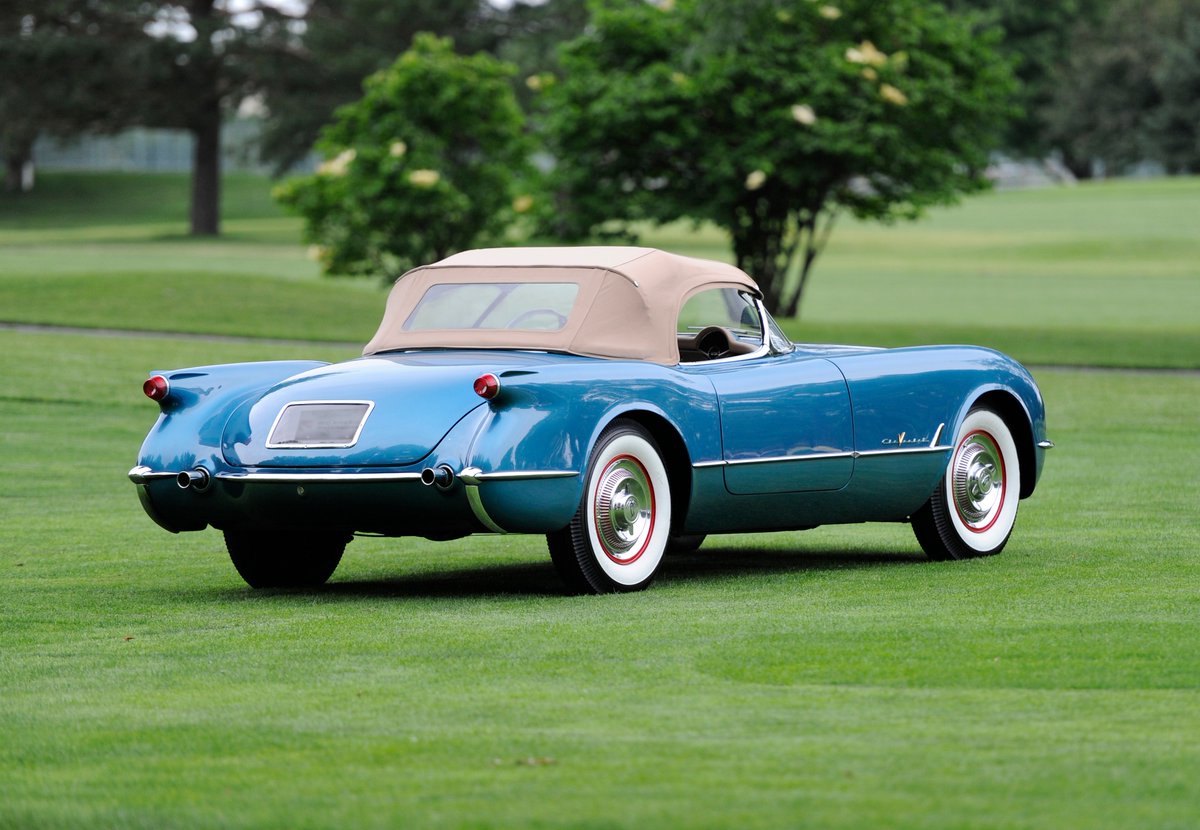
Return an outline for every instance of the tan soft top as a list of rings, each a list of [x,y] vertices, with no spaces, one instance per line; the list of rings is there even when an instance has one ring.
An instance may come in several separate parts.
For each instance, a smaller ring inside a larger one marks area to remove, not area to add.
[[[363,351],[365,356],[389,350],[423,348],[502,348],[559,351],[594,357],[637,359],[668,365],[679,363],[676,324],[682,304],[692,295],[706,288],[733,287],[761,296],[756,283],[741,270],[724,263],[676,255],[647,247],[537,247],[484,249],[458,253],[439,262],[413,269],[396,281],[378,331]],[[579,285],[578,295],[565,324],[557,331],[478,328],[405,330],[404,325],[426,292],[433,285],[489,282],[556,283],[567,282]]]

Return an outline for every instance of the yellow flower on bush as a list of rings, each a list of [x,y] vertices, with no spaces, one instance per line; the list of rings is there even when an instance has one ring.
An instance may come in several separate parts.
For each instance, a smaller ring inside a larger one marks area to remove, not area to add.
[[[870,81],[876,81],[879,77],[878,72],[872,67],[868,66],[863,68],[862,73],[861,73],[864,78]]]
[[[880,95],[885,101],[898,106],[902,106],[908,103],[907,97],[901,90],[890,84],[885,83],[880,86]]]
[[[356,151],[352,148],[343,151],[332,159],[327,160],[323,162],[317,167],[317,175],[344,176],[350,165],[356,159]]]
[[[838,20],[842,15],[841,10],[834,6],[830,5],[824,5],[819,8],[818,12],[820,16],[828,20]]]
[[[815,112],[812,107],[806,104],[798,104],[791,107],[791,114],[794,120],[798,123],[807,126],[813,125],[817,119]]]
[[[846,60],[853,63],[870,65],[876,67],[882,67],[887,63],[888,59],[887,55],[881,51],[870,41],[865,40],[856,47],[849,47],[845,54]]]
[[[513,200],[512,206],[514,211],[518,213],[526,213],[533,207],[534,201],[532,197],[528,195],[522,195]]]
[[[746,190],[753,191],[762,187],[767,178],[767,174],[760,169],[753,171],[747,175],[744,185]]]
[[[440,172],[430,169],[419,169],[411,172],[408,177],[410,183],[418,187],[425,188],[429,188],[435,186],[440,180]]]
[[[394,158],[399,158],[405,155],[407,151],[407,146],[405,142],[397,140],[392,142],[389,148],[389,155]]]

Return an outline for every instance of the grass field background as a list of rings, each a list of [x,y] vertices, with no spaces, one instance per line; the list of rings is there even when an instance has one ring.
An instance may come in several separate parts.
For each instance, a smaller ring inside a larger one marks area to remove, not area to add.
[[[1200,480],[1194,474],[1200,374],[1036,368],[1057,447],[1005,553],[982,561],[926,563],[907,526],[871,525],[710,539],[699,553],[671,558],[651,591],[620,597],[562,598],[541,538],[479,537],[440,545],[420,540],[355,539],[326,591],[250,592],[236,576],[214,531],[172,537],[146,519],[125,476],[156,411],[138,392],[147,368],[300,356],[337,360],[356,353],[350,344],[282,345],[0,330],[0,828],[341,827],[450,827],[1195,828],[1200,815]],[[174,237],[183,226],[163,208],[55,218],[71,191],[19,216],[0,200],[0,319],[138,328],[192,321],[191,330],[356,342],[370,335],[383,300],[376,286],[319,283],[290,223],[261,200],[232,211],[230,239],[201,243]],[[1104,274],[1096,247],[1048,256],[1005,248],[965,253],[966,236],[1008,234],[1045,199],[1032,224],[1084,238],[1090,203],[1081,189],[991,196],[908,229],[842,228],[817,285],[851,302],[856,268],[909,267],[900,252],[939,251],[1002,284],[1041,262],[1049,295],[1071,297],[1057,282]],[[1176,242],[1142,249],[1147,271],[1185,299],[1199,290],[1183,212],[1198,190],[1188,181],[1101,188],[1101,196],[1139,218],[1155,204],[1175,225],[1146,224],[1138,233]],[[985,334],[1029,324],[1057,364],[1069,339],[1093,328],[1089,303],[1079,300],[1056,322],[1004,309],[980,325]],[[1165,363],[1159,356],[1123,353],[1139,328],[1180,344],[1196,333],[1176,304],[1098,342],[1094,363]],[[920,333],[899,311],[889,323],[815,292],[803,326]],[[720,255],[712,233],[659,238]],[[924,289],[950,278],[951,262],[939,276],[913,275]],[[117,176],[95,198],[103,201],[129,184]],[[1110,249],[1116,271],[1135,267]]]

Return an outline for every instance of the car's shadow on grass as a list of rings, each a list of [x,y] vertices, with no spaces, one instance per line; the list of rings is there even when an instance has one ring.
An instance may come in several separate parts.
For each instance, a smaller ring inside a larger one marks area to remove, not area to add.
[[[448,598],[466,599],[493,596],[528,597],[564,597],[564,586],[549,559],[544,562],[526,562],[464,567],[402,575],[393,578],[363,580],[353,579],[335,580],[317,590],[271,590],[249,592],[258,597],[302,594],[329,600]],[[875,568],[895,568],[927,562],[920,553],[869,551],[807,551],[724,548],[716,545],[693,552],[668,555],[655,579],[655,586],[695,585],[732,579],[814,574]],[[245,597],[249,589],[233,589],[222,593]]]

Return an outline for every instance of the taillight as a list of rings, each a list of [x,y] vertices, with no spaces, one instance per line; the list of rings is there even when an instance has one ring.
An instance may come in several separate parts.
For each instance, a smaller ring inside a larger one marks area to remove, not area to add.
[[[154,401],[159,402],[166,398],[170,391],[170,385],[167,379],[160,375],[155,375],[146,380],[143,385],[143,391],[146,396]]]
[[[486,373],[477,378],[474,382],[474,390],[477,395],[487,400],[495,399],[499,395],[501,387],[500,382],[496,375],[490,373]]]

